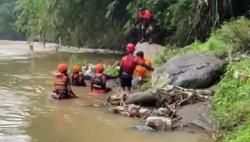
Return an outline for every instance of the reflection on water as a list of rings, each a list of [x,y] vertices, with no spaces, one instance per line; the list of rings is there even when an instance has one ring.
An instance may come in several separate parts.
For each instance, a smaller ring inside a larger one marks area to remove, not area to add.
[[[147,142],[161,142],[165,141],[178,142],[182,141],[189,142],[204,142],[208,141],[205,134],[197,131],[196,133],[189,133],[186,131],[162,133],[141,133],[130,128],[142,122],[136,119],[129,119],[111,114],[104,104],[106,96],[93,97],[88,94],[89,88],[73,88],[80,97],[79,99],[71,100],[58,101],[51,99],[50,94],[53,87],[53,77],[51,73],[59,62],[67,62],[69,58],[72,54],[66,53],[42,53],[30,54],[26,48],[20,48],[16,45],[11,48],[4,48],[0,44],[0,72],[1,70],[0,81],[0,141],[15,142],[27,142],[31,141],[44,142],[128,142],[136,142],[140,141]],[[92,63],[104,62],[110,64],[114,63],[119,56],[103,54],[91,54],[85,53],[76,55]]]

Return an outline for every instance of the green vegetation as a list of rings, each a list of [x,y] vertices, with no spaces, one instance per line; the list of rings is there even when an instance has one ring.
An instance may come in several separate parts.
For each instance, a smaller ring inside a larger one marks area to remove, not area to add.
[[[109,66],[110,67],[106,67],[104,71],[105,74],[107,75],[114,76],[118,76],[119,74],[119,69],[117,67],[113,67]]]
[[[13,13],[16,0],[0,0],[0,39],[23,39],[23,37],[21,33],[16,32],[16,31],[13,24],[15,21],[15,17],[16,19],[14,12]]]
[[[80,47],[84,45],[94,48],[103,48],[119,50],[125,42],[131,41],[138,42],[135,26],[137,22],[137,12],[140,7],[146,7],[153,11],[157,26],[155,36],[156,40],[163,44],[168,43],[180,46],[190,44],[196,40],[203,41],[210,35],[212,29],[216,28],[226,21],[235,16],[247,15],[250,2],[247,0],[206,0],[202,1],[192,0],[77,0],[73,1],[65,0],[0,0],[0,30],[3,34],[16,32],[17,30],[25,34],[27,38],[39,37],[44,41],[62,42],[65,45],[75,45]]]
[[[250,110],[249,106],[250,100],[250,80],[249,76],[250,72],[250,59],[246,59],[239,62],[236,62],[228,65],[226,74],[223,78],[220,83],[219,88],[215,95],[213,99],[213,114],[217,127],[221,129],[224,133],[223,141],[228,142],[250,142],[250,136],[249,132],[250,128]],[[238,71],[239,75],[236,75]]]
[[[74,67],[72,66],[76,64],[80,66],[81,67],[83,67],[87,65],[88,64],[86,60],[78,58],[77,56],[73,55],[72,55],[69,60],[69,64],[70,68]],[[117,67],[107,66],[106,65],[104,72],[106,75],[114,76],[118,76],[119,72],[119,69]]]
[[[220,83],[219,88],[216,93],[213,99],[212,112],[216,126],[221,130],[222,134],[221,141],[228,142],[250,142],[250,136],[249,132],[250,128],[250,110],[249,106],[250,102],[250,58],[248,58],[237,62],[229,63],[227,70]],[[233,54],[237,52],[242,54],[250,49],[250,19],[240,18],[240,19],[226,23],[219,29],[212,33],[210,38],[204,43],[196,42],[190,45],[185,48],[179,49],[168,49],[159,57],[154,61],[158,66],[164,63],[170,58],[178,55],[182,55],[187,53],[196,52],[209,51],[214,53],[219,56],[227,56],[229,52]]]
[[[152,84],[150,80],[145,80],[147,81],[143,82],[143,84],[139,86],[139,91],[145,91],[150,89],[151,87],[152,89]]]
[[[166,49],[166,51],[157,58],[155,59],[154,63],[159,66],[160,65],[164,63],[169,59],[174,56],[181,55],[187,53],[196,52],[209,51],[214,53],[219,56],[224,56],[228,54],[228,52],[244,52],[248,49],[250,48],[250,21],[249,19],[241,18],[241,19],[224,24],[221,28],[212,33],[210,38],[205,42],[204,43],[196,42],[184,48],[180,49]]]
[[[39,36],[44,42],[48,41],[57,42],[61,41],[65,45],[87,46],[95,48],[103,48],[120,50],[125,42],[136,41],[136,31],[135,24],[137,24],[137,12],[140,7],[146,7],[153,11],[156,22],[156,33],[160,35],[158,40],[163,44],[173,44],[176,46],[184,46],[190,44],[184,48],[174,49],[168,49],[154,61],[156,65],[161,65],[171,58],[178,55],[194,52],[210,51],[221,57],[226,57],[229,52],[233,54],[237,52],[243,53],[249,50],[250,46],[250,19],[242,18],[229,22],[236,17],[249,15],[250,0],[0,0],[0,38],[18,37],[19,39],[24,34],[27,38]],[[250,71],[250,58],[237,62],[230,63],[227,68],[227,71],[221,81],[218,89],[213,100],[213,113],[216,125],[222,130],[223,134],[222,141],[229,142],[246,142],[250,141],[250,110],[248,106],[250,102],[250,81],[249,77]],[[80,60],[73,55],[69,60],[71,68],[75,64],[82,66],[86,65],[86,61]],[[104,70],[106,74],[114,76],[118,75],[118,68],[108,67]],[[151,85],[150,81],[140,87],[140,90],[147,90]]]
[[[80,66],[81,67],[86,66],[87,65],[87,61],[82,59],[80,59],[74,55],[72,55],[69,60],[70,69],[71,68],[72,68],[74,64],[75,66],[75,64]]]

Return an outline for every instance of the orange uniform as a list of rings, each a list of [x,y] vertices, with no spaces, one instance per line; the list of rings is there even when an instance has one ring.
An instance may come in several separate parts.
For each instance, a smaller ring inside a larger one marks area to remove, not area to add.
[[[143,78],[141,79],[147,79],[145,78],[149,77],[151,72],[147,69],[144,67],[140,65],[137,65],[134,71],[134,76],[139,77]],[[151,61],[145,58],[141,59],[138,60],[140,60],[140,64],[144,64],[148,66],[151,66]]]

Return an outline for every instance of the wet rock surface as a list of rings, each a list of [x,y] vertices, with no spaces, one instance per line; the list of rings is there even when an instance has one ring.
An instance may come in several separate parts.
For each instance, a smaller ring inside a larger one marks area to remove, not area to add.
[[[192,53],[180,56],[175,57],[171,59],[164,65],[156,70],[154,73],[156,76],[156,78],[158,74],[158,78],[159,79],[155,79],[156,83],[154,84],[160,84],[163,86],[167,84],[169,84],[186,88],[206,88],[212,85],[221,78],[220,77],[220,76],[223,70],[224,64],[224,62],[213,54],[208,52],[201,52],[197,53]]]
[[[146,42],[142,43],[138,43],[136,46],[136,52],[141,51],[143,51],[146,58],[150,59],[152,62],[154,58],[165,50],[166,47],[156,44],[150,44]]]
[[[156,130],[161,131],[172,130],[172,122],[171,118],[156,116],[151,116],[147,118],[146,121],[145,125],[150,127]]]

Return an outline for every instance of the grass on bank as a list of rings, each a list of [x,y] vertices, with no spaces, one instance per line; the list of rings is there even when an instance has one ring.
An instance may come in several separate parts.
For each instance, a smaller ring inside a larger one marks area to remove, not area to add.
[[[227,142],[250,142],[250,78],[250,57],[237,62],[229,63],[225,74],[220,82],[218,90],[216,92],[212,102],[212,112],[216,126],[221,130],[222,137],[220,137],[220,141]],[[229,52],[233,53],[237,52],[244,53],[250,49],[250,20],[245,18],[240,18],[240,19],[226,23],[214,32],[212,33],[210,38],[204,43],[196,42],[184,48],[180,49],[166,49],[166,51],[155,59],[154,63],[159,66],[163,64],[168,60],[173,57],[184,54],[194,52],[210,51],[221,57],[226,57]],[[236,75],[238,71],[238,76]]]
[[[182,55],[186,53],[195,52],[209,51],[214,53],[219,56],[223,56],[227,55],[229,51],[235,52],[242,51],[242,52],[246,51],[249,47],[250,43],[250,20],[249,20],[245,18],[241,18],[241,19],[224,24],[221,28],[212,33],[210,38],[204,43],[196,42],[184,48],[178,49],[166,49],[164,53],[163,53],[154,60],[155,65],[159,66],[163,64],[168,60],[173,57],[178,55]]]
[[[243,60],[239,62],[232,63],[228,65],[226,74],[224,76],[219,85],[219,88],[216,93],[213,99],[212,108],[216,126],[221,129],[224,134],[222,141],[227,142],[250,142],[250,106],[249,108],[250,100],[250,58]]]

